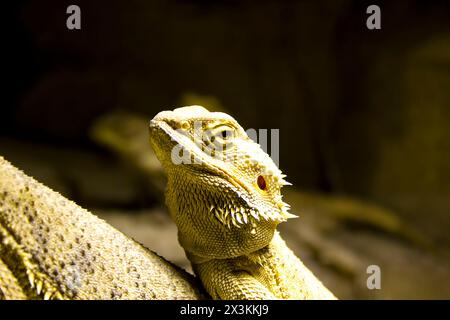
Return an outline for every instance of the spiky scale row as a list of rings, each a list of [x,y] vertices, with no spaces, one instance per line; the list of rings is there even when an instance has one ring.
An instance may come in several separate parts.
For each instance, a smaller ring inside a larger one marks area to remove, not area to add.
[[[35,289],[37,295],[42,297],[46,300],[54,299],[55,300],[63,300],[63,294],[57,289],[56,285],[52,285],[50,280],[46,279],[46,276],[37,272],[32,271],[34,266],[29,263],[25,262],[25,264],[27,267],[26,273],[31,287],[33,289]]]
[[[254,209],[245,210],[244,208],[231,208],[226,206],[222,207],[218,206],[210,206],[209,212],[213,213],[217,220],[221,223],[229,228],[232,226],[239,228],[244,225],[251,223],[257,223],[261,221],[261,219],[268,221],[281,222],[286,220],[289,218],[293,218],[298,217],[291,214],[287,211],[290,205],[284,204],[282,208],[280,208],[280,212],[270,211],[266,212],[262,211],[258,211]]]
[[[62,294],[54,287],[47,282],[43,280],[36,280],[34,274],[34,273],[29,270],[27,270],[27,275],[28,275],[31,288],[35,288],[36,290],[37,295],[43,297],[45,301],[46,300],[63,300],[64,298]]]

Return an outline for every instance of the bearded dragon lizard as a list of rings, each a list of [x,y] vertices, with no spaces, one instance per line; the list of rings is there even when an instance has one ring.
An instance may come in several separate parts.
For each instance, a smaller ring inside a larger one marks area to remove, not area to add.
[[[225,113],[211,112],[199,105],[160,112],[150,121],[150,139],[152,147],[167,173],[166,203],[178,230],[179,241],[207,291],[215,299],[336,299],[333,295],[294,254],[287,246],[276,230],[278,224],[294,216],[288,212],[289,204],[283,203],[280,188],[287,184],[282,173],[260,146],[251,140],[235,119]]]
[[[196,285],[194,277],[150,251],[82,208],[41,184],[17,169],[0,156],[0,299],[197,299],[206,297],[200,286]]]

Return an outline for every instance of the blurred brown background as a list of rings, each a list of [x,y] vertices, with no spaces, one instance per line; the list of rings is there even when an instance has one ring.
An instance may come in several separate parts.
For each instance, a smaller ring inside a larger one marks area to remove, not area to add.
[[[120,110],[119,120],[108,122],[109,130],[127,130],[122,145],[146,135],[144,122],[162,110],[193,103],[228,111],[246,128],[280,128],[280,166],[294,185],[289,196],[305,217],[281,227],[290,245],[340,298],[450,298],[450,4],[446,1],[358,1],[354,0],[290,1],[64,1],[36,0],[7,5],[5,9],[7,27],[2,49],[6,56],[2,70],[5,81],[0,121],[0,154],[31,175],[105,218],[120,229],[188,269],[183,253],[176,243],[176,230],[164,214],[158,182],[142,179],[145,170],[158,170],[157,165],[144,168],[129,159],[136,156],[136,149],[123,161],[121,146],[103,142],[92,132],[101,119]],[[365,268],[371,264],[381,265],[382,290],[367,290]],[[66,7],[71,4],[80,5],[82,30],[72,32],[66,28]],[[378,3],[382,14],[382,30],[366,29],[366,7]],[[131,128],[123,128],[130,114],[140,119],[130,123]]]

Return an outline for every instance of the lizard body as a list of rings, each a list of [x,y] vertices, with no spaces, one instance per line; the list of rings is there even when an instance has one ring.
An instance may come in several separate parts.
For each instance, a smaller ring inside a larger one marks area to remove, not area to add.
[[[193,277],[121,233],[102,220],[31,178],[0,157],[0,299],[197,299],[206,297],[196,285]]]
[[[225,113],[211,112],[199,105],[160,112],[150,123],[150,142],[167,175],[166,203],[178,228],[179,241],[209,294],[216,299],[335,299],[334,295],[311,273],[286,245],[276,230],[277,225],[293,216],[288,212],[289,206],[282,201],[281,187],[287,184],[282,173],[260,146],[251,140],[235,119]]]

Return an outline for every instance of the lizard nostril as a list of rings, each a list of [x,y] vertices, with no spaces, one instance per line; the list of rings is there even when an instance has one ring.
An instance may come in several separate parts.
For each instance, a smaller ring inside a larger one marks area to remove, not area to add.
[[[180,127],[182,128],[180,129],[187,130],[188,130],[190,126],[188,121],[181,121]]]
[[[267,186],[266,183],[266,182],[263,176],[258,176],[257,181],[258,186],[261,190],[265,190]]]

